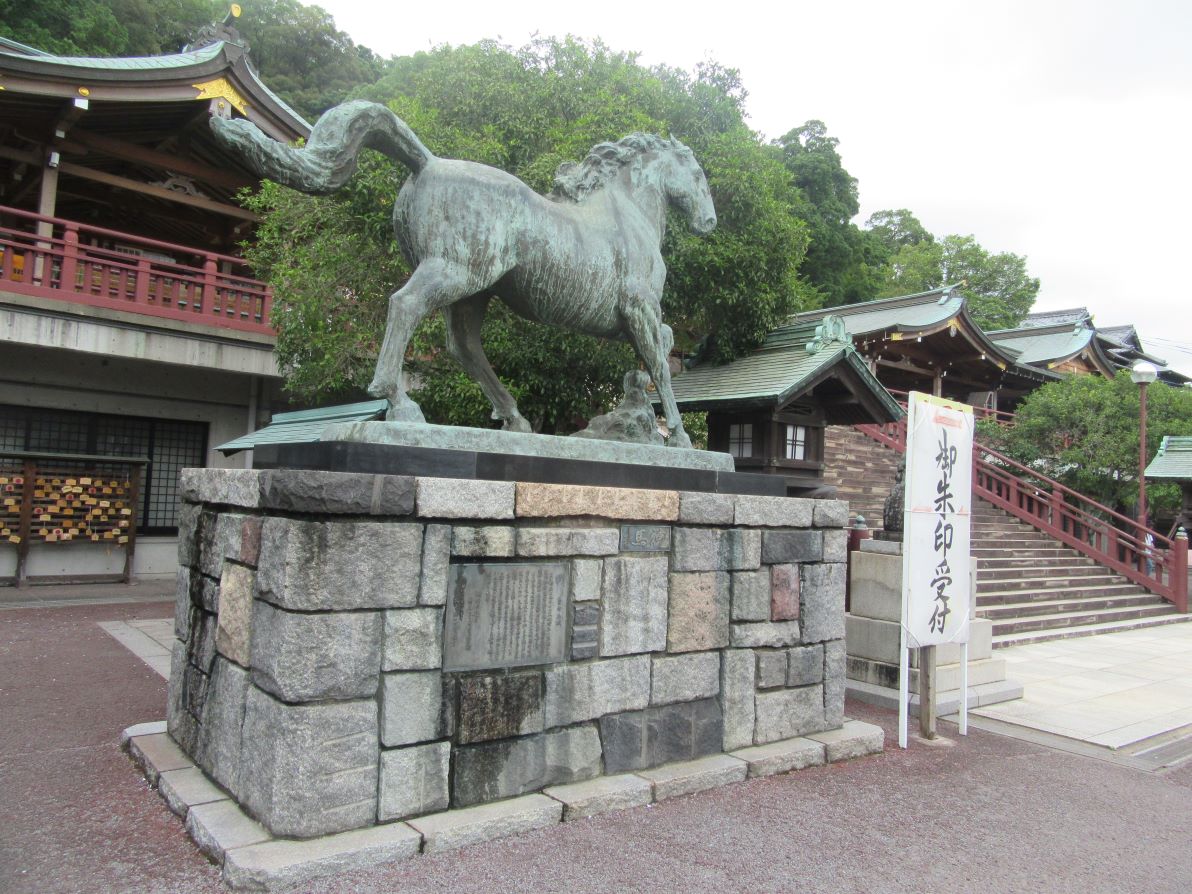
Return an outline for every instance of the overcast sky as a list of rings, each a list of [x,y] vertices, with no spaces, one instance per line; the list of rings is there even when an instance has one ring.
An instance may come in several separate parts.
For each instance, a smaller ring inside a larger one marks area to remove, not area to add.
[[[1192,317],[1187,273],[1192,171],[1192,1],[1134,0],[951,2],[802,2],[663,3],[471,2],[379,5],[375,0],[317,0],[354,40],[383,55],[404,55],[436,46],[495,38],[518,47],[533,35],[599,37],[614,49],[640,52],[643,64],[664,63],[689,69],[706,58],[741,71],[751,126],[771,139],[810,119],[821,119],[837,139],[845,167],[859,182],[862,222],[876,210],[908,207],[934,234],[973,234],[986,249],[1026,255],[1030,272],[1042,280],[1036,311],[1086,306],[1100,327],[1134,323],[1152,351],[1192,375]]]

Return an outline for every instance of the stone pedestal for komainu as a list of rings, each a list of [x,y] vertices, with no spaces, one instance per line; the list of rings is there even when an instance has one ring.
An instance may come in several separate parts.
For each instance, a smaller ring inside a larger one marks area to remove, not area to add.
[[[306,839],[403,821],[422,834],[425,849],[445,847],[444,819],[510,798],[508,810],[544,790],[573,815],[638,803],[746,777],[824,762],[844,721],[845,503],[787,498],[326,472],[187,470],[183,474],[174,660],[169,687],[168,734],[191,760],[270,837]]]

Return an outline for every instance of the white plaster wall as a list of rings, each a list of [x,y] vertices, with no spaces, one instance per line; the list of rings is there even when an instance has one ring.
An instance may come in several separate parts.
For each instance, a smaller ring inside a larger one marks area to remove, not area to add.
[[[143,536],[137,538],[133,561],[133,576],[137,578],[173,578],[177,573],[178,566],[177,557],[177,536],[152,537]]]
[[[6,544],[0,544],[0,578],[12,578],[16,576],[17,552],[16,547]]]

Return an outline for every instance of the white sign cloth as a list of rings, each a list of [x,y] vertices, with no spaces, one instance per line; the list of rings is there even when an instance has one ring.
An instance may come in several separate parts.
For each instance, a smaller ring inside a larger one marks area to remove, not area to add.
[[[904,505],[903,582],[902,624],[907,636],[907,646],[912,648],[947,643],[968,643],[970,628],[971,583],[970,528],[972,501],[971,481],[974,417],[972,408],[956,402],[912,391],[909,400]]]

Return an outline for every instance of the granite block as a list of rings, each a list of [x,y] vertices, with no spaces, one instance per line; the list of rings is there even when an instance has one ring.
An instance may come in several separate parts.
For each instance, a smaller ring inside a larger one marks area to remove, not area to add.
[[[581,602],[599,600],[601,593],[603,561],[596,559],[574,559],[571,564],[571,575],[570,580],[571,596],[574,601]]]
[[[218,656],[214,663],[193,753],[196,761],[217,783],[235,795],[239,793],[242,751],[242,733],[248,691],[250,687],[248,670]]]
[[[803,626],[803,641],[809,643],[845,638],[844,608],[845,594],[845,565],[837,563],[805,564],[801,569],[801,591],[800,620]]]
[[[845,527],[848,523],[849,510],[847,502],[842,500],[816,500],[814,503],[813,522],[816,527]]]
[[[765,621],[771,619],[771,570],[759,570],[755,571],[732,572],[731,577],[731,617],[733,621]]]
[[[150,785],[156,785],[160,773],[172,770],[186,769],[194,766],[192,760],[182,752],[177,743],[166,732],[142,736],[137,736],[129,738],[128,747],[131,757],[143,770]]]
[[[223,868],[223,881],[235,890],[270,890],[298,885],[317,878],[383,866],[412,857],[420,851],[422,836],[407,824],[394,822],[374,827],[344,832],[308,841],[273,840],[237,848],[226,853]]]
[[[734,520],[735,525],[762,527],[777,527],[808,528],[812,524],[814,500],[798,498],[758,496],[738,496]]]
[[[762,532],[755,530],[736,528],[723,530],[720,545],[721,567],[733,571],[755,570],[761,566],[761,554]]]
[[[500,673],[472,675],[461,677],[458,684],[459,718],[457,732],[457,743],[467,744],[543,732],[544,726],[545,679],[542,672],[536,671],[527,673]]]
[[[722,750],[731,751],[752,744],[754,739],[755,717],[756,664],[753,651],[745,649],[729,649],[722,652],[720,697],[722,705],[724,734]]]
[[[635,655],[572,665],[554,665],[545,671],[546,693],[544,723],[547,728],[559,727],[600,717],[606,714],[641,709],[649,704],[651,667],[649,655]]]
[[[819,732],[825,728],[824,719],[822,686],[817,685],[792,689],[785,689],[758,693],[755,698],[756,710],[756,722],[754,742],[759,745]]]
[[[444,687],[442,674],[437,671],[412,671],[382,674],[380,709],[380,739],[385,746],[393,747],[435,740],[451,735],[453,708],[449,691]]]
[[[282,610],[257,599],[253,609],[251,658],[253,684],[287,702],[373,697],[376,693],[381,664],[384,612],[360,612],[302,613]]]
[[[428,855],[555,825],[561,820],[563,806],[560,802],[540,794],[532,794],[502,802],[430,815],[410,820],[408,824],[421,833],[424,842],[423,850]]]
[[[450,525],[426,524],[423,538],[421,576],[418,593],[418,604],[426,606],[441,606],[446,604],[449,573],[450,555],[453,531]]]
[[[448,783],[451,753],[451,744],[447,741],[381,751],[377,818],[381,822],[445,810],[449,803]]]
[[[679,511],[678,521],[690,524],[729,525],[734,523],[735,504],[736,496],[729,494],[720,494],[693,492],[680,492]]]
[[[262,825],[249,817],[232,800],[222,800],[192,806],[187,813],[185,823],[186,830],[200,851],[219,864],[223,862],[225,855],[233,850],[269,840],[270,834]]]
[[[762,536],[761,556],[764,563],[769,564],[795,563],[821,560],[823,555],[823,545],[824,531],[784,531],[765,531]]]
[[[417,482],[417,512],[420,517],[429,518],[510,519],[514,518],[515,494],[515,482],[444,478],[418,477]]]
[[[563,803],[563,822],[586,818],[607,812],[645,805],[652,802],[653,796],[651,783],[638,775],[626,774],[613,776],[604,776],[587,781],[550,787],[543,790],[543,794]]]
[[[184,566],[180,566],[176,576],[176,586],[174,604],[174,634],[176,639],[186,642],[190,636],[192,615],[195,609],[191,597],[191,584],[192,574],[197,577],[197,573]]]
[[[442,637],[443,609],[435,607],[395,609],[384,612],[382,671],[439,669],[442,665]]]
[[[678,492],[674,491],[525,482],[517,482],[516,516],[532,518],[592,516],[614,520],[672,521],[678,518]]]
[[[667,557],[636,558],[613,558],[605,560],[602,577],[600,641],[600,655],[613,656],[665,650],[667,646]]]
[[[620,532],[615,528],[522,528],[517,531],[517,555],[529,557],[562,556],[615,556],[619,550]]]
[[[159,773],[157,783],[159,792],[173,813],[184,819],[192,806],[226,800],[230,797],[211,781],[207,777],[197,766]]]
[[[259,597],[281,608],[303,611],[342,611],[359,609],[411,607],[417,604],[422,570],[423,526],[414,523],[341,521],[309,522],[271,516],[264,521],[257,583]]]
[[[585,724],[519,738],[456,747],[452,753],[451,802],[453,807],[465,807],[537,791],[548,785],[572,783],[593,778],[601,774],[601,741],[594,724]]]
[[[488,557],[512,557],[515,553],[517,529],[509,526],[488,525],[484,526],[456,526],[452,529],[451,542],[451,554],[458,556],[483,558]]]
[[[599,720],[600,738],[603,747],[605,772],[611,773],[644,768],[720,752],[723,740],[723,722],[720,708],[715,697],[697,701],[655,706],[643,710],[606,715]]]
[[[846,690],[846,664],[847,660],[845,640],[832,640],[823,644],[824,656],[823,673],[825,724],[828,728],[838,727],[844,720],[844,706]]]
[[[202,506],[196,503],[186,502],[180,502],[178,506],[178,539],[177,552],[179,567],[192,567],[197,565],[199,552],[198,526],[202,512]]]
[[[807,737],[825,746],[826,761],[831,762],[859,757],[882,752],[884,745],[884,732],[881,727],[859,721],[852,720],[844,722],[841,728],[816,733]]]
[[[731,625],[731,645],[735,648],[755,648],[788,646],[798,643],[800,635],[799,624],[796,620],[784,622],[763,622],[757,623],[749,622],[735,623]]]
[[[216,615],[205,611],[198,611],[192,616],[191,629],[191,636],[187,643],[187,658],[190,664],[205,674],[210,672],[210,668],[216,654],[216,645],[217,623]]]
[[[700,651],[723,648],[729,643],[730,596],[729,575],[724,572],[697,572],[693,573],[673,573],[669,575],[669,612],[666,645],[666,651],[673,653]]]
[[[823,542],[822,561],[827,562],[846,562],[848,558],[848,532],[844,530],[829,530],[823,532]]]
[[[310,514],[344,514],[382,516],[412,515],[416,498],[414,480],[411,476],[378,475],[324,471],[279,469],[263,472],[260,483],[260,507],[269,509]]]
[[[656,802],[745,780],[748,770],[747,762],[725,754],[720,754],[642,771],[638,774],[652,783]]]
[[[651,704],[656,705],[692,701],[717,695],[720,688],[720,652],[712,651],[666,656],[652,657]]]
[[[723,531],[716,528],[675,527],[673,535],[672,569],[676,572],[694,572],[723,570],[721,543]]]
[[[795,647],[788,650],[789,661],[786,685],[793,687],[811,685],[822,682],[825,678],[825,664],[824,645],[816,645]],[[843,682],[843,667],[840,667],[840,677]]]
[[[249,688],[242,739],[254,745],[242,751],[240,802],[275,835],[308,838],[372,824],[376,820],[379,750],[377,739],[377,705],[374,699],[288,706],[253,686]]]
[[[204,575],[218,580],[221,576],[225,559],[239,559],[241,551],[241,539],[243,524],[248,517],[241,514],[223,512],[211,519],[206,512],[200,526],[200,536],[201,550],[197,567]]]
[[[178,494],[181,501],[189,503],[201,503],[225,505],[244,508],[257,508],[260,503],[260,471],[240,469],[185,468],[179,472]]]
[[[770,566],[769,617],[771,621],[793,621],[799,619],[800,597],[800,566],[792,564],[780,564]]]
[[[249,667],[251,654],[251,624],[256,573],[247,566],[230,563],[225,563],[219,586],[220,594],[216,634],[216,648],[218,652],[241,666]]]
[[[787,684],[788,664],[787,651],[780,649],[762,649],[755,652],[757,664],[757,689],[773,689],[783,687]]]
[[[821,765],[825,763],[825,748],[823,744],[804,737],[797,737],[768,744],[745,748],[733,752],[732,756],[745,761],[748,765],[748,774],[749,778],[762,777],[784,773]]]

